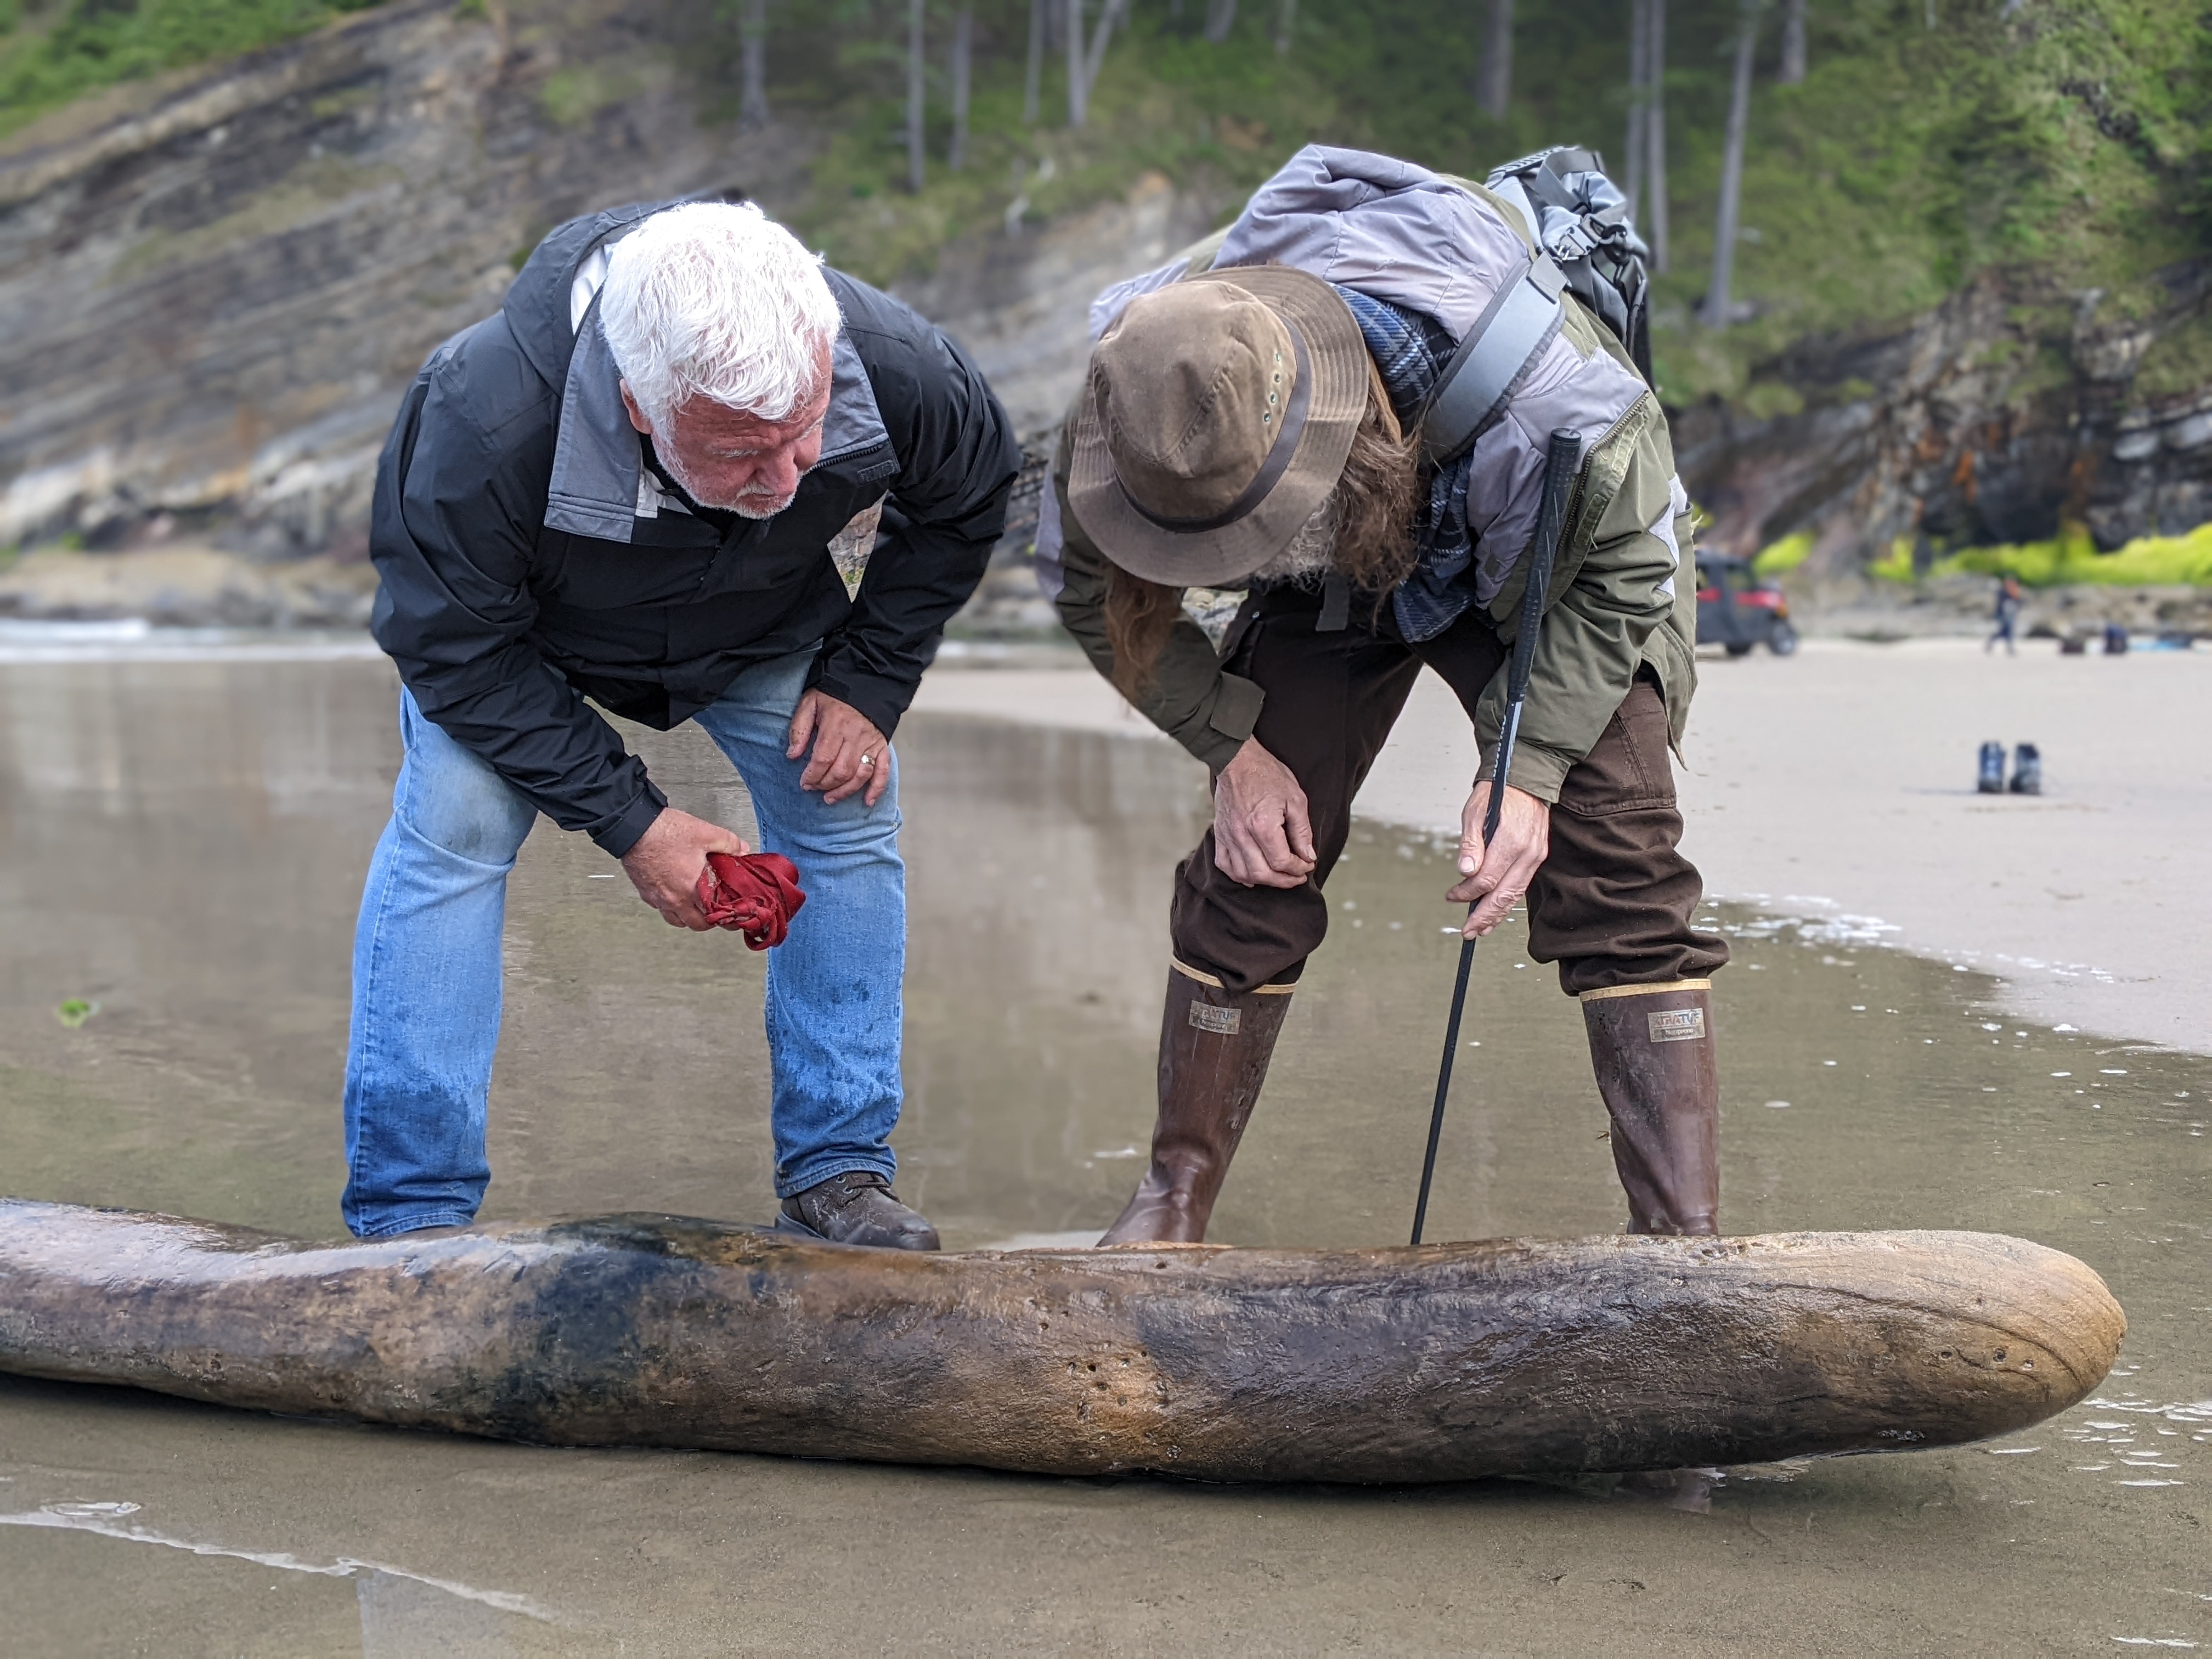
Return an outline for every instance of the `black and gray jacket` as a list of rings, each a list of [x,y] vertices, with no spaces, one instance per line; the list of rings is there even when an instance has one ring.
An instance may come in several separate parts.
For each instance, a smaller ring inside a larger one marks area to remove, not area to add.
[[[974,592],[999,534],[1020,457],[1007,417],[973,363],[946,337],[905,307],[839,271],[825,272],[842,313],[821,459],[787,509],[766,522],[696,512],[659,475],[624,411],[594,292],[605,246],[657,210],[648,204],[564,223],[540,243],[495,313],[435,350],[411,386],[379,463],[370,550],[382,579],[371,625],[426,716],[484,760],[548,816],[618,857],[631,848],[666,801],[586,696],[617,714],[665,730],[710,704],[747,665],[819,647],[811,683],[890,733],[906,708],[945,622]]]

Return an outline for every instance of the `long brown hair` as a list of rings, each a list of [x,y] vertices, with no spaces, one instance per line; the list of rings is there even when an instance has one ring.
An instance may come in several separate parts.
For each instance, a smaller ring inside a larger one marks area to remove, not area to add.
[[[1380,378],[1370,361],[1368,406],[1354,434],[1346,466],[1328,500],[1334,518],[1332,564],[1360,592],[1379,599],[1410,574],[1415,560],[1411,526],[1417,485],[1417,440],[1401,428]],[[1114,659],[1113,684],[1133,702],[1152,687],[1159,657],[1182,612],[1183,590],[1135,576],[1109,561],[1103,618]]]

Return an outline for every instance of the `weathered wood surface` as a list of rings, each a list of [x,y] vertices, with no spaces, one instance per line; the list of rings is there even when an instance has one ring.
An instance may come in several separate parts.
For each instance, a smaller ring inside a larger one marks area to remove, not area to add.
[[[2026,1427],[2084,1398],[2108,1372],[2124,1331],[2124,1314],[2097,1275],[2070,1256],[2011,1237],[1954,1231],[1487,1242],[1365,1250],[1188,1249],[920,1255],[826,1246],[711,1222],[646,1214],[483,1230],[434,1238],[324,1245],[162,1216],[0,1200],[0,1371],[126,1385],[244,1407],[422,1426],[547,1444],[690,1447],[1080,1474],[1150,1469],[1211,1479],[1397,1482],[1704,1465],[1956,1443]]]

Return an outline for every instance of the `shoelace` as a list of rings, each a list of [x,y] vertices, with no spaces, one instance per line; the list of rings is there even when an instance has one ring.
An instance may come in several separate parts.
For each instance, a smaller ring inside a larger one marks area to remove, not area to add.
[[[696,896],[708,920],[716,927],[741,933],[749,948],[759,952],[785,941],[790,923],[805,901],[805,893],[799,887],[797,866],[780,854],[761,853],[737,856],[710,852],[696,887]]]

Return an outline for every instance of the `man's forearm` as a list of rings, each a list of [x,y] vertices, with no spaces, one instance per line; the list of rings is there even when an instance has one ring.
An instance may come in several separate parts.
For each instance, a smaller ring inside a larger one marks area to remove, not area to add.
[[[627,751],[618,734],[531,648],[518,643],[487,659],[456,667],[398,658],[403,678],[422,714],[495,770],[502,780],[563,829],[586,833],[604,850],[618,858],[629,851],[666,804],[666,797],[651,781],[642,761]]]

